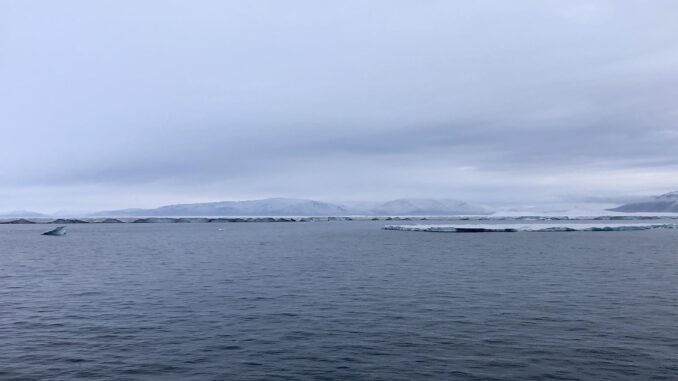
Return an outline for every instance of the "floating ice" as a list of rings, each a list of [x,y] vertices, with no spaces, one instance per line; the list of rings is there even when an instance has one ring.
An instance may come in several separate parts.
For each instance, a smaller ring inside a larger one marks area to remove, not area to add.
[[[66,234],[66,226],[59,226],[49,231],[42,233],[42,235],[55,236],[61,236]]]
[[[478,232],[562,232],[585,231],[627,231],[657,229],[671,229],[678,228],[678,224],[529,224],[525,225],[511,224],[461,224],[457,225],[388,225],[383,228],[387,230],[412,231],[433,232],[469,233]]]

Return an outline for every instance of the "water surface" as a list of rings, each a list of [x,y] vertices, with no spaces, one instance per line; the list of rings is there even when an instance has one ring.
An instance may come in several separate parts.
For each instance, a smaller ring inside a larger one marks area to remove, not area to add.
[[[448,234],[380,230],[384,222],[186,224],[107,224],[71,225],[67,237],[40,236],[46,225],[0,225],[0,380],[353,380],[632,379],[678,379],[678,230],[614,232]]]

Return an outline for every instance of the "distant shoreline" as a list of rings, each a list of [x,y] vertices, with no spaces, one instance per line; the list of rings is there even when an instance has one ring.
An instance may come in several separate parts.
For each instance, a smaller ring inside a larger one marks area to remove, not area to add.
[[[16,218],[9,219],[0,218],[0,225],[25,224],[107,224],[152,223],[272,223],[295,222],[322,222],[345,221],[448,221],[452,220],[461,221],[584,221],[597,220],[606,221],[678,219],[678,215],[668,216],[646,215],[634,216],[630,215],[616,216],[605,215],[603,216],[466,216],[335,216],[313,217],[188,217],[137,217],[103,218]]]

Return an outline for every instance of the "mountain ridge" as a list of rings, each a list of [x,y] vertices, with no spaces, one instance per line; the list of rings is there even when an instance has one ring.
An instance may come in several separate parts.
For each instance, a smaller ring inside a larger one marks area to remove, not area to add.
[[[49,217],[49,215],[41,213],[28,210],[16,210],[12,211],[0,212],[0,218],[36,218]]]
[[[138,208],[103,211],[90,214],[99,217],[141,216],[154,217],[163,217],[174,216],[178,217],[199,216],[337,216],[360,215],[451,215],[487,215],[493,212],[481,206],[475,206],[462,201],[446,199],[425,199],[417,198],[392,200],[378,205],[372,208],[351,207],[338,204],[306,199],[284,198],[266,198],[268,199],[237,201],[222,201],[202,203],[191,203],[164,205],[157,208],[143,209]]]
[[[645,212],[662,213],[678,213],[678,191],[675,191],[652,197],[646,200],[624,204],[614,208],[606,209],[610,211],[632,213],[641,213]]]

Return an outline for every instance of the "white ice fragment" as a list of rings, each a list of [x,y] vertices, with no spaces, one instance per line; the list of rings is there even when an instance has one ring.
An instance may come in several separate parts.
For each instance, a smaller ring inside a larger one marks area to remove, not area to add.
[[[62,236],[66,234],[66,226],[60,226],[46,232],[42,233],[42,235],[55,236]]]

